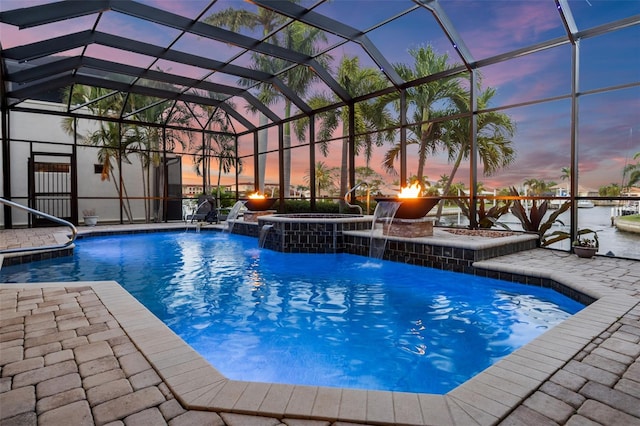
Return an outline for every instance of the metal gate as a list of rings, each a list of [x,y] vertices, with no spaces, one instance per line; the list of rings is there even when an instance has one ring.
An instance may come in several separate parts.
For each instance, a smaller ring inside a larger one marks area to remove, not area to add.
[[[73,188],[73,169],[74,159],[73,154],[33,152],[28,164],[29,170],[29,207],[77,224],[77,203]],[[54,222],[35,216],[29,226],[57,226]]]

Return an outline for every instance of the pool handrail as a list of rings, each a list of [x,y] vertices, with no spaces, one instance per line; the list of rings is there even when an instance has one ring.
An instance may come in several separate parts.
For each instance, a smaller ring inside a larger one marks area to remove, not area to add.
[[[363,211],[362,207],[358,205],[350,204],[349,199],[349,195],[353,192],[360,187],[366,187],[367,191],[367,214],[369,214],[370,196],[370,189],[369,185],[365,182],[360,182],[348,191],[344,196],[344,200],[346,204],[349,208],[355,208],[359,210],[359,214],[363,216]]]
[[[6,249],[0,250],[0,254],[23,252],[60,249],[67,247],[74,243],[77,236],[77,229],[72,223],[65,220],[31,208],[22,205],[0,197],[0,203],[8,206],[13,207],[44,218],[68,227],[71,229],[71,235],[68,241],[63,244],[47,245],[43,246],[25,247]]]

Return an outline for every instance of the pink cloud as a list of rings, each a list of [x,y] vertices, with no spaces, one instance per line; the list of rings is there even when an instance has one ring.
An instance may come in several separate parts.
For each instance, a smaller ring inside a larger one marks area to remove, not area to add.
[[[499,2],[498,6],[494,8],[496,18],[493,22],[496,30],[506,36],[509,35],[514,39],[519,42],[525,41],[533,35],[535,36],[558,27],[561,25],[560,18],[551,2],[547,7],[539,2],[530,3],[526,2],[510,2],[514,7],[506,7],[505,2]],[[514,9],[519,9],[514,14]]]
[[[454,15],[461,15],[456,22],[463,38],[467,43],[476,59],[482,59],[513,50],[538,41],[563,35],[564,31],[561,20],[553,2],[542,2],[500,1],[498,2],[484,2],[468,13],[468,5],[463,2],[452,2],[458,5],[456,9],[464,9],[466,13],[453,9]],[[478,19],[482,19],[482,25],[476,25]],[[475,16],[471,20],[469,16]]]
[[[5,11],[35,6],[43,4],[50,3],[50,1],[44,0],[3,0],[0,4],[0,11]]]
[[[498,95],[510,94],[502,100],[501,104],[517,103],[522,101],[566,94],[570,92],[570,65],[564,54],[568,52],[560,48],[515,59],[486,67],[481,70],[484,85],[493,87],[498,89]],[[550,74],[554,78],[549,78]]]
[[[194,17],[202,11],[202,2],[188,1],[162,0],[143,0],[139,1],[148,5],[154,7],[168,11],[172,13],[187,17]]]
[[[76,32],[88,30],[93,26],[95,20],[95,16],[85,16],[35,27],[21,30],[14,26],[5,24],[0,24],[0,33],[2,36],[2,48],[7,49],[13,47],[50,39]]]

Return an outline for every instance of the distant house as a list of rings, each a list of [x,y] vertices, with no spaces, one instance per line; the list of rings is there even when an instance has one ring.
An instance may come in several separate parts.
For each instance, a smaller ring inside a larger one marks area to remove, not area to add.
[[[570,183],[566,182],[551,187],[551,189],[555,191],[555,196],[560,197],[565,197],[570,195]],[[590,188],[578,185],[578,192],[576,196],[580,197],[599,196],[599,193],[597,189]]]
[[[182,197],[187,198],[191,198],[198,194],[201,194],[203,191],[203,186],[201,185],[189,184],[183,184],[182,187]]]
[[[627,191],[621,193],[622,196],[636,197],[640,197],[640,187],[631,187],[627,189]]]
[[[199,184],[182,184],[182,198],[194,198],[198,195],[203,194],[203,186]],[[234,185],[221,185],[222,190],[225,192],[233,192]],[[215,192],[215,185],[213,189]]]

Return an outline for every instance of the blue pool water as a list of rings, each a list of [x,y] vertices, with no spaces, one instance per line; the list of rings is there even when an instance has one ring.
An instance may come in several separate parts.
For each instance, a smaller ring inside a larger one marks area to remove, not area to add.
[[[444,394],[582,308],[581,304],[547,289],[344,254],[329,255],[287,254],[258,249],[256,239],[235,235],[204,232],[200,233],[160,233],[89,238],[78,241],[74,256],[2,268],[0,272],[0,282],[19,282],[97,280],[116,280],[227,377],[242,380]]]

